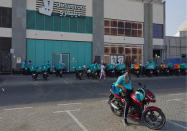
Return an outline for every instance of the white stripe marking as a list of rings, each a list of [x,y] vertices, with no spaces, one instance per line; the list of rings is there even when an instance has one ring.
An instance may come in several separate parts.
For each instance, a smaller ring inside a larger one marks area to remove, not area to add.
[[[78,105],[83,103],[68,103],[66,104],[58,104],[56,105],[61,106],[74,105]]]
[[[179,93],[177,94],[168,94],[171,95],[182,95],[186,93]]]
[[[179,127],[183,128],[183,129],[187,130],[187,127],[181,125],[172,121],[168,120],[167,122],[168,122]]]
[[[123,125],[126,127],[127,127],[124,122],[124,120],[122,120]]]
[[[107,103],[109,101],[107,100],[103,100],[100,102],[104,102]]]
[[[183,99],[170,99],[172,100],[167,100],[167,102],[172,101],[179,101]]]
[[[84,126],[82,124],[70,111],[67,111],[68,114],[79,126],[80,127],[84,130],[82,131],[88,131],[88,129]]]
[[[56,111],[52,113],[63,113],[69,111],[80,111],[80,109],[75,109],[77,110],[70,110],[60,111]]]
[[[4,110],[8,111],[12,110],[16,110],[27,109],[31,109],[33,107],[25,107],[21,108],[17,108],[5,109]]]

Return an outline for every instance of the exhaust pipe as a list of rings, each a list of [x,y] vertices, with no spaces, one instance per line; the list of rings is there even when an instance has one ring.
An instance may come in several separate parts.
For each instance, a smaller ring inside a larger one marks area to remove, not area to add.
[[[116,105],[111,102],[112,103],[110,103],[112,107],[118,110],[120,109],[116,106]]]

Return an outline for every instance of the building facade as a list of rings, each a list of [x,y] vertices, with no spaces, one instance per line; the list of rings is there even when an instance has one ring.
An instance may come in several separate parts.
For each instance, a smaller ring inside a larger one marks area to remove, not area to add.
[[[165,44],[165,48],[166,54],[165,59],[170,59],[177,58],[181,59],[183,58],[187,58],[187,31],[181,31],[179,37],[167,36],[166,35]]]
[[[73,67],[81,65],[88,65],[95,61],[99,63],[101,62],[110,63],[115,63],[118,61],[121,63],[143,63],[149,59],[153,59],[153,49],[162,50],[164,35],[165,37],[165,4],[160,0],[148,1],[150,0],[116,0],[115,2],[112,0],[0,0],[0,72],[7,71],[21,67],[21,62],[25,60],[31,60],[33,65],[40,65],[47,64],[48,60],[51,64],[55,64],[63,62],[67,65],[68,71],[73,71]]]
[[[154,53],[153,52],[157,51],[162,52],[164,43],[165,29],[164,31],[165,25],[165,3],[159,0],[154,1],[142,0],[116,0],[115,2],[112,0],[105,0],[104,7],[104,27],[105,31],[104,32],[105,62],[108,63],[116,63],[117,61],[120,63],[133,64],[137,63],[138,64],[142,64],[149,60],[153,60]]]

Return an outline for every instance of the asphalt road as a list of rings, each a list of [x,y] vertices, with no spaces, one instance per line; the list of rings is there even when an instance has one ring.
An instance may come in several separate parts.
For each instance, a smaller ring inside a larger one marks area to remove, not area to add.
[[[105,80],[76,80],[72,74],[67,74],[62,78],[56,78],[55,76],[51,76],[48,81],[40,80],[36,81],[32,81],[30,76],[16,75],[17,76],[7,75],[0,75],[0,131],[125,131],[136,131],[150,130],[141,123],[130,120],[131,125],[127,127],[123,124],[123,118],[115,116],[111,111],[107,103],[106,103],[109,92],[110,85],[117,79],[115,78],[108,78]],[[166,126],[161,130],[176,131],[183,131],[187,130],[187,101],[186,82],[187,77],[181,76],[167,76],[169,77],[133,78],[133,85],[136,89],[139,81],[143,82],[156,96],[157,102],[152,104],[161,108],[165,114],[167,121]]]

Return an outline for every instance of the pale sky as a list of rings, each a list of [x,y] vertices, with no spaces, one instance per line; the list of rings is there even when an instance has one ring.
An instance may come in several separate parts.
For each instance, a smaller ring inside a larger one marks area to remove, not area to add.
[[[166,2],[166,36],[173,36],[175,35],[177,31],[179,26],[186,20],[187,20],[187,0],[165,0]]]

